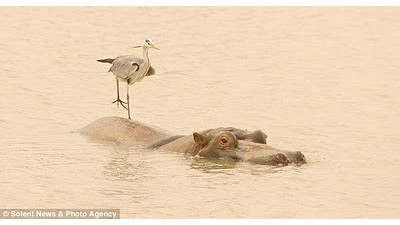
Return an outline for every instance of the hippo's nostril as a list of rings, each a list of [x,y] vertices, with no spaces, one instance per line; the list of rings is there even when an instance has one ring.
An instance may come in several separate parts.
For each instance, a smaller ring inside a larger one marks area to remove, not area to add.
[[[283,163],[283,162],[287,162],[287,157],[282,153],[279,153],[275,154],[275,159],[276,157],[277,161]]]
[[[285,154],[281,153],[276,153],[274,156],[276,160],[275,163],[275,165],[288,165],[288,163],[289,163],[287,158]]]

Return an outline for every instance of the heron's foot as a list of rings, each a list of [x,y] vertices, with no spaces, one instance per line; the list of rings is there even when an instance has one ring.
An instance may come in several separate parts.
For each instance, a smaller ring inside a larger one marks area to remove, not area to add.
[[[122,103],[120,104],[124,103],[122,104],[127,104],[127,102],[125,102],[119,99],[116,100],[111,103]]]
[[[117,103],[117,105],[118,107],[120,103],[122,106],[123,107],[127,110],[128,110],[127,106],[123,105],[125,104],[129,104],[128,103],[123,101],[118,98],[118,99],[112,102],[113,103]]]

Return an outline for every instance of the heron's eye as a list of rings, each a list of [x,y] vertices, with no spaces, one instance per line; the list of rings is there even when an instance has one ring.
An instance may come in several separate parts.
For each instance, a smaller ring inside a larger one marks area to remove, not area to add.
[[[149,45],[150,41],[149,39],[148,39],[145,40]]]

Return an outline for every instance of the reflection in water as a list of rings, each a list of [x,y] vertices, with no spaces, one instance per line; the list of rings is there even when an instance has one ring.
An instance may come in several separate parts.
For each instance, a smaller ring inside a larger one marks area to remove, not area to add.
[[[206,173],[215,173],[234,174],[234,171],[231,169],[239,169],[240,171],[254,175],[258,175],[268,173],[276,173],[282,171],[281,167],[288,167],[284,165],[278,165],[274,166],[268,165],[258,165],[246,162],[237,162],[232,160],[222,159],[213,159],[200,157],[186,156],[185,159],[191,161],[190,168],[194,169],[199,170]],[[298,166],[290,164],[289,166]]]
[[[229,173],[230,169],[235,168],[237,162],[233,161],[234,160],[218,159],[213,159],[194,156],[185,156],[185,160],[189,160],[193,161],[190,164],[190,168],[200,170],[207,173]]]
[[[113,180],[122,180],[131,182],[141,180],[148,178],[148,162],[140,157],[145,156],[145,152],[142,154],[138,154],[133,150],[126,147],[124,148],[118,147],[114,147],[114,149],[111,149],[110,157],[109,161],[105,164],[103,173],[108,177]]]

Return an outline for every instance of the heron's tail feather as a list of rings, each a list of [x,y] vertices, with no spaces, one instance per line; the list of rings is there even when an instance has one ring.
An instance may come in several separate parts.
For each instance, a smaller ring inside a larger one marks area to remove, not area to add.
[[[108,58],[106,59],[102,59],[96,60],[99,62],[106,63],[110,63],[111,64],[115,59]]]

